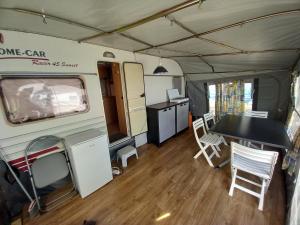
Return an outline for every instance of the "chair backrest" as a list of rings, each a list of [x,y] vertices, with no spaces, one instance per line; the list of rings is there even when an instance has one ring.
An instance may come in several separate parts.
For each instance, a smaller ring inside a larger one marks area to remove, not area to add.
[[[63,150],[66,152],[66,148],[63,139],[53,135],[45,135],[47,136],[42,136],[35,139],[31,141],[28,145],[25,150],[25,162],[27,166],[27,170],[29,170],[29,168],[34,161],[39,158],[62,151]],[[59,147],[56,146],[60,144],[64,146],[62,146],[63,149],[57,148]]]
[[[278,156],[278,152],[271,151],[259,150],[244,146],[234,142],[231,142],[231,162],[232,166],[234,166],[239,163],[236,161],[241,157],[250,161],[254,162],[254,165],[251,165],[255,167],[255,162],[259,163],[263,163],[265,165],[270,165],[266,167],[270,171],[266,171],[267,173],[270,177],[271,179],[273,172],[274,168],[277,161]],[[249,171],[247,172],[251,172],[253,171]]]
[[[64,139],[53,135],[45,135],[37,138],[30,142],[25,151],[25,160],[30,177],[32,175],[34,179],[34,183],[36,187],[41,188],[46,186],[52,183],[65,177],[69,174],[68,161],[68,157],[66,152],[66,148],[64,143]],[[61,149],[54,151],[48,151],[46,150],[52,147],[57,145],[62,143],[65,153],[66,154],[58,153],[62,151]]]
[[[268,118],[268,111],[248,111],[244,113],[244,116],[252,117],[261,118]]]
[[[45,135],[47,136],[42,136],[35,139],[30,142],[28,146],[27,146],[25,150],[25,154],[29,155],[30,154],[41,151],[42,150],[52,147],[61,142],[62,142],[62,139],[56,136],[52,135]]]
[[[208,112],[210,113],[207,113],[203,115],[206,129],[207,129],[207,132],[209,130],[209,126],[208,125],[209,121],[212,121],[213,124],[215,124],[215,120],[214,116],[212,112]]]
[[[200,118],[194,121],[193,122],[193,127],[194,133],[197,143],[201,145],[199,141],[199,137],[197,131],[197,130],[201,128],[203,129],[203,133],[206,134],[206,133],[204,122],[202,118]]]

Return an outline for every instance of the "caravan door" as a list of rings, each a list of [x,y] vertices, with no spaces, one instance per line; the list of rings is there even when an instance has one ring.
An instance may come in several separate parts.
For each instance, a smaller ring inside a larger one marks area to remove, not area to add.
[[[144,77],[144,73],[142,64],[138,63],[130,62],[125,62],[123,65],[124,70],[125,84],[126,88],[129,117],[130,123],[131,133],[132,137],[145,132],[148,130],[147,123],[146,107],[145,94]]]

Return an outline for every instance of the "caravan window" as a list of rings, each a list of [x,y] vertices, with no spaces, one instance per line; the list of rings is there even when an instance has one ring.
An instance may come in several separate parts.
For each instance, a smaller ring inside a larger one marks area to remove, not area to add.
[[[38,78],[32,77],[30,78],[5,78],[0,81],[2,100],[6,112],[7,118],[11,123],[16,124],[39,120],[43,119],[84,112],[88,110],[88,105],[86,93],[83,82],[81,79],[75,77],[65,78]]]

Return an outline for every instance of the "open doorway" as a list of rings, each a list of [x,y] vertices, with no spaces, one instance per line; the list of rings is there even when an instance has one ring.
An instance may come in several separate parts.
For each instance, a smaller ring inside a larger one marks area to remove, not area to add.
[[[119,63],[105,62],[98,62],[98,70],[101,89],[103,100],[104,110],[106,118],[106,122],[108,131],[109,142],[112,143],[117,141],[123,138],[127,137],[127,130],[125,113],[122,88],[122,83]]]

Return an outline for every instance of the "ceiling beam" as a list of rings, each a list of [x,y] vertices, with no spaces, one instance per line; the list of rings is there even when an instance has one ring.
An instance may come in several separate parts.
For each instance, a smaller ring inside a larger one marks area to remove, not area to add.
[[[197,37],[197,38],[203,41],[208,42],[212,44],[214,44],[220,47],[226,48],[237,51],[243,52],[243,50],[238,48],[236,48],[232,46],[219,42],[198,36]],[[197,35],[197,33],[184,25],[184,24],[180,22],[174,18],[169,18],[171,17],[166,16],[166,20],[167,18],[171,23],[175,23],[175,24],[193,35]]]
[[[145,41],[139,39],[127,34],[121,33],[118,34],[120,35],[127,38],[140,43],[148,46],[152,47],[154,46],[149,43]]]
[[[182,3],[176,5],[167,9],[161,11],[149,16],[134,22],[126,25],[104,33],[100,33],[89,37],[83,38],[80,40],[78,41],[81,42],[86,41],[94,38],[113,33],[118,33],[123,32],[127,30],[141,25],[159,18],[162,17],[166,16],[170,14],[178,11],[192,6],[200,3],[200,0],[189,0]]]
[[[234,23],[224,26],[210,30],[200,33],[195,34],[190,36],[179,39],[169,42],[164,43],[157,45],[153,46],[156,48],[163,46],[172,44],[180,42],[191,39],[191,38],[195,38],[210,34],[216,32],[224,30],[238,26],[241,26],[245,24],[250,23],[261,20],[272,18],[277,16],[281,16],[290,14],[299,13],[300,11],[300,9],[295,9],[293,10],[289,10],[273,13],[244,20]],[[138,52],[150,49],[151,48],[143,48],[145,49],[140,49],[135,52]]]
[[[0,10],[14,11],[17,12],[32,15],[40,17],[42,21],[44,15],[47,22],[47,18],[48,19],[67,24],[73,25],[87,29],[89,29],[98,32],[104,32],[104,31],[98,28],[87,25],[77,22],[67,19],[63,18],[48,14],[44,12],[41,12],[30,10],[20,8],[16,8],[0,7]]]
[[[213,65],[209,63],[204,59],[200,56],[198,55],[197,57],[203,62],[207,65],[209,66],[212,71],[213,74],[215,71],[214,66]]]
[[[208,54],[204,54],[199,56],[204,57],[216,57],[220,56],[237,55],[244,55],[251,54],[262,53],[279,52],[290,52],[294,51],[295,52],[299,52],[300,50],[300,48],[285,48],[283,49],[274,49],[258,50],[252,51],[234,52],[222,53]],[[174,58],[197,57],[198,55],[199,54],[193,54],[189,55],[180,55],[168,56],[168,58]]]
[[[282,68],[280,69],[269,69],[253,70],[248,70],[232,71],[223,71],[207,72],[199,72],[185,73],[185,75],[197,75],[214,74],[218,74],[235,73],[249,73],[253,72],[253,73],[270,72],[275,72],[286,71],[290,71],[290,69],[288,68]]]
[[[17,12],[27,14],[36,16],[41,17],[41,21],[43,19],[43,15],[45,18],[47,22],[47,19],[63,23],[80,27],[98,32],[103,33],[105,33],[105,31],[101,29],[87,25],[70,20],[55,16],[48,14],[44,12],[39,12],[31,10],[24,9],[18,8],[14,8],[0,7],[0,10],[5,10]],[[122,36],[140,43],[149,46],[147,47],[152,47],[154,46],[146,42],[133,37],[129,35],[121,34]]]

